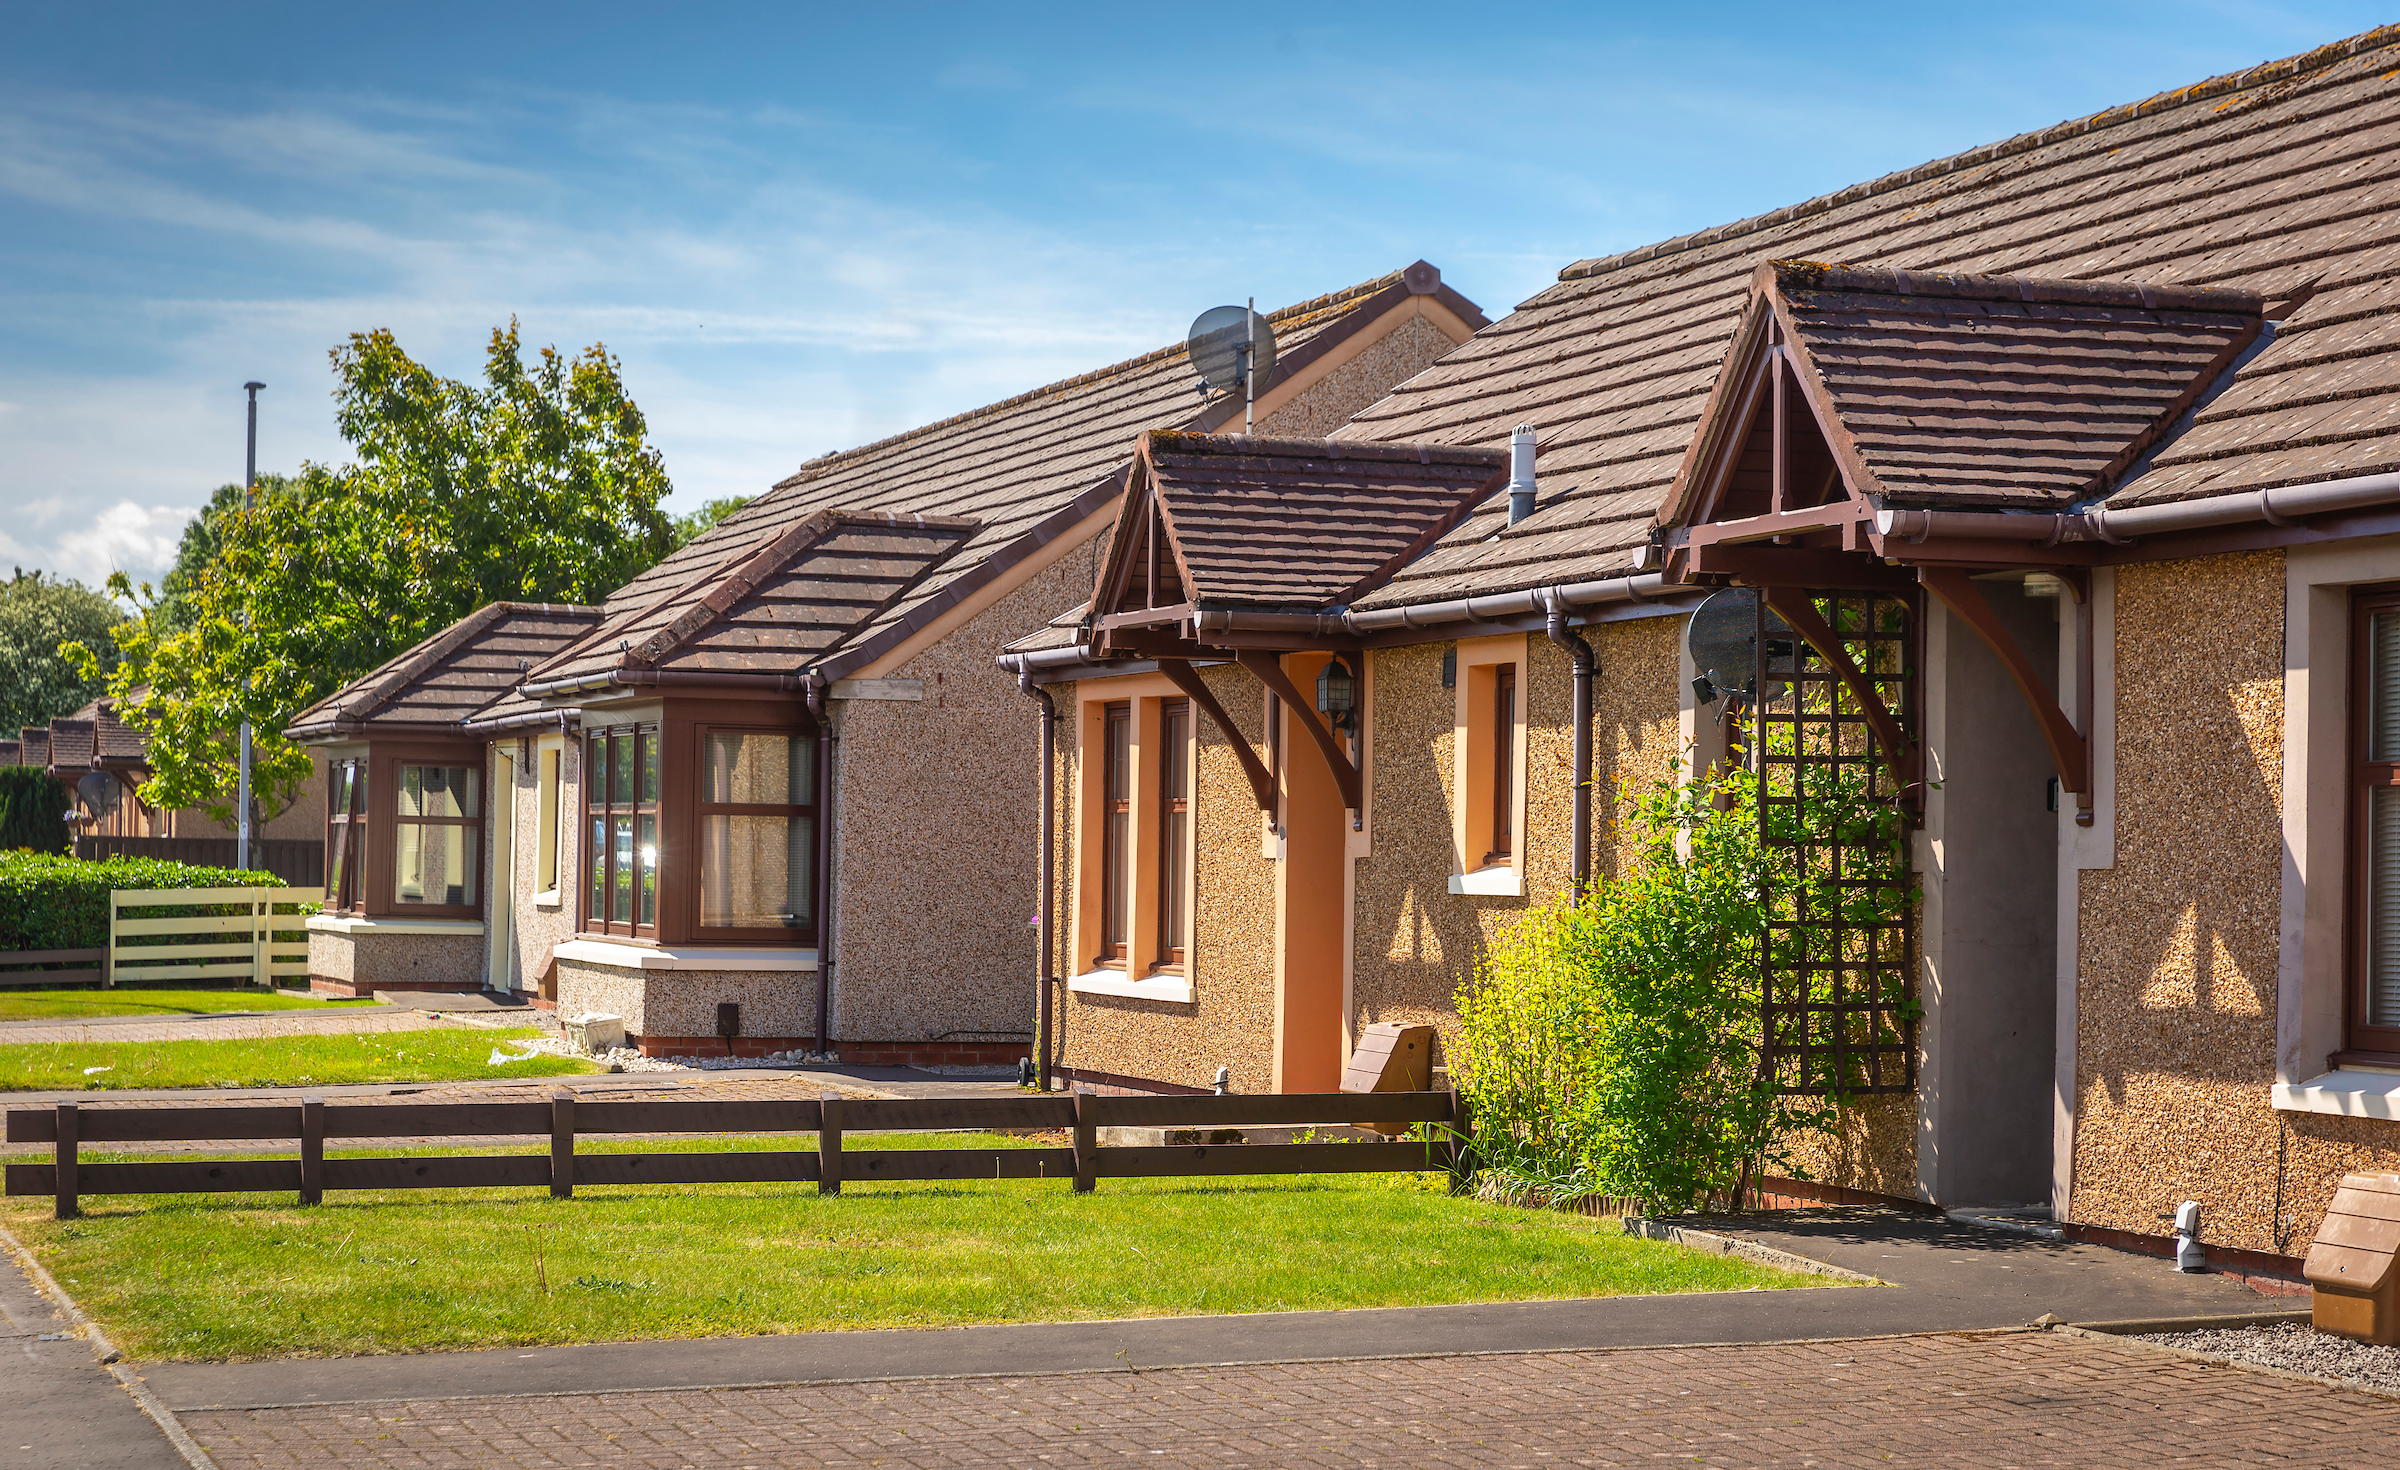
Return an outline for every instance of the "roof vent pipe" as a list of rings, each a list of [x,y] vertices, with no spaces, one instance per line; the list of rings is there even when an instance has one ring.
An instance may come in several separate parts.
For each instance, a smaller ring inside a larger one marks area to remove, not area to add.
[[[1513,526],[1531,514],[1535,506],[1536,486],[1534,466],[1536,431],[1532,425],[1519,425],[1512,432],[1510,444],[1510,478],[1508,484],[1509,504],[1508,523]]]

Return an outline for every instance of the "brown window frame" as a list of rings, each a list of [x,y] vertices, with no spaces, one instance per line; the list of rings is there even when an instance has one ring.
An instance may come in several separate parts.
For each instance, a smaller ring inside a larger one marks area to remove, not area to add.
[[[482,913],[482,888],[487,880],[487,856],[482,848],[482,825],[492,806],[492,770],[479,751],[472,757],[424,757],[420,754],[402,754],[392,757],[383,830],[391,834],[391,872],[384,902],[391,903],[391,912],[406,918],[459,918]],[[401,829],[453,826],[466,830],[466,851],[470,868],[470,897],[466,903],[411,903],[401,896]],[[475,778],[475,814],[471,817],[401,817],[401,773],[412,766],[443,771],[465,771]]]
[[[664,864],[654,859],[649,865],[650,918],[642,921],[642,818],[649,818],[654,850],[664,854],[666,759],[661,723],[654,720],[588,724],[581,732],[577,837],[581,855],[578,905],[580,931],[599,935],[657,938],[661,885],[657,874]],[[615,829],[620,817],[630,824],[630,852],[634,855],[629,919],[616,919],[612,899],[617,890]],[[629,738],[633,769],[631,800],[619,801],[616,795],[616,739],[621,736]],[[646,735],[652,743],[658,780],[654,793],[644,796],[641,780],[641,740]],[[604,759],[594,760],[595,746],[607,752]]]
[[[688,866],[686,925],[693,942],[815,945],[817,932],[817,909],[822,899],[822,874],[816,870],[822,861],[821,800],[823,747],[818,729],[805,724],[710,721],[691,725],[690,789],[693,816],[689,826],[692,861]],[[704,887],[702,871],[707,817],[744,815],[807,817],[810,870],[807,889],[809,916],[806,924],[777,926],[710,926],[702,924]],[[706,800],[706,754],[711,734],[774,736],[809,742],[808,761],[811,801],[804,803],[714,803]]]
[[[1093,962],[1096,968],[1126,969],[1129,964],[1131,927],[1134,919],[1132,854],[1130,848],[1134,772],[1132,758],[1133,714],[1131,701],[1114,701],[1103,705],[1101,725],[1101,855],[1100,946]]]
[[[1180,972],[1185,965],[1186,881],[1189,875],[1193,724],[1189,699],[1162,700],[1159,711],[1159,741],[1158,820],[1156,860],[1158,882],[1156,951],[1152,972]]]
[[[2370,760],[2374,693],[2373,628],[2377,614],[2400,613],[2400,587],[2388,585],[2354,592],[2351,609],[2351,717],[2348,735],[2348,892],[2350,909],[2346,961],[2345,1050],[2332,1060],[2400,1064],[2400,1026],[2376,1025],[2369,1020],[2369,989],[2373,923],[2372,800],[2377,787],[2400,786],[2400,762]]]
[[[1514,740],[1518,686],[1517,666],[1513,662],[1494,665],[1491,746],[1492,791],[1491,846],[1481,866],[1512,865],[1515,857],[1515,805],[1518,792]]]
[[[363,754],[327,761],[328,814],[326,840],[327,910],[334,913],[353,914],[364,913],[366,887],[365,876],[366,843],[370,828],[368,813],[372,773],[369,757]],[[333,810],[336,793],[348,795],[342,811]],[[346,793],[341,783],[346,772],[348,782]]]

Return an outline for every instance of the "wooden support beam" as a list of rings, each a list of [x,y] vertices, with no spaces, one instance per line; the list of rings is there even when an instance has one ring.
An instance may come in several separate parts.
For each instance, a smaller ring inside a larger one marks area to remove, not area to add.
[[[1970,577],[1964,572],[1926,567],[1918,573],[1926,588],[1985,641],[2008,671],[2043,730],[2062,787],[2078,796],[2078,822],[2088,824],[2093,804],[2091,758],[2088,739],[2069,720],[2056,699]]]
[[[1817,612],[1809,595],[1799,588],[1776,586],[1762,589],[1767,605],[1785,620],[1839,676],[1861,708],[1865,718],[1895,771],[1901,772],[1903,781],[1913,780],[1910,745],[1895,716],[1884,703],[1874,685],[1849,656],[1838,635]]]
[[[1274,780],[1244,734],[1239,731],[1196,670],[1186,660],[1162,658],[1157,661],[1160,671],[1215,723],[1232,747],[1248,778],[1261,811],[1272,816],[1276,809],[1276,794]]]
[[[1348,810],[1363,810],[1362,780],[1356,767],[1341,749],[1337,735],[1319,718],[1312,701],[1303,698],[1282,668],[1279,656],[1269,651],[1236,650],[1236,659],[1281,698],[1314,739],[1335,780]]]

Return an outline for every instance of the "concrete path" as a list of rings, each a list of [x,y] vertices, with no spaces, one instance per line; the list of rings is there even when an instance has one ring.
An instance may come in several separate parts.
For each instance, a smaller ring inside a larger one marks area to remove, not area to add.
[[[186,1462],[115,1378],[97,1361],[91,1344],[77,1336],[23,1272],[13,1253],[0,1244],[0,1464],[15,1470],[185,1470]]]
[[[1558,1352],[1636,1346],[1743,1343],[2018,1327],[2050,1312],[2073,1322],[2260,1313],[2288,1308],[2216,1275],[2186,1276],[2151,1258],[1915,1216],[1830,1210],[1753,1233],[1760,1242],[1881,1277],[1893,1287],[1833,1286],[1793,1290],[915,1330],[880,1330],[670,1342],[612,1343],[454,1353],[241,1364],[156,1364],[140,1369],[163,1399],[176,1408],[342,1403],[520,1393],[607,1392],[992,1374],[1041,1374],[1451,1353]]]
[[[2100,1470],[2259,1466],[2389,1470],[2400,1438],[2400,1401],[2192,1361],[2166,1352],[2060,1334],[2015,1333],[1683,1350],[1585,1352],[622,1394],[575,1391],[558,1397],[419,1400],[390,1404],[188,1413],[182,1421],[224,1470],[276,1467],[675,1470],[883,1466],[1210,1467],[1214,1470],[1357,1470],[1361,1467],[1724,1466],[2096,1467]]]
[[[0,1044],[17,1045],[96,1042],[118,1044],[173,1041],[244,1040],[417,1031],[453,1024],[438,1014],[377,1006],[331,1011],[287,1011],[223,1015],[107,1017],[0,1022]]]

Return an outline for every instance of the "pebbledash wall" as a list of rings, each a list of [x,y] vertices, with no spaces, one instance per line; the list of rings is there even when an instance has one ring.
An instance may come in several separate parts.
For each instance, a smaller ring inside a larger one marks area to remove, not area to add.
[[[2286,1061],[2295,1078],[2278,1078],[2278,1010],[2297,1011],[2299,998],[2278,991],[2305,983],[2282,898],[2297,880],[2287,865],[2287,703],[2312,675],[2338,718],[2347,660],[2313,670],[2286,650],[2287,566],[2282,551],[2125,567],[2115,574],[2115,865],[2082,873],[2077,902],[2076,1070],[2070,1217],[2080,1223],[2152,1234],[2184,1198],[2202,1202],[2205,1235],[2212,1243],[2289,1255],[2308,1243],[2342,1173],[2400,1168],[2400,1122],[2275,1110],[2273,1085],[2323,1072],[2325,1044]],[[2338,913],[2344,876],[2338,864],[2309,876]],[[2309,772],[2309,787],[2344,785],[2339,767]],[[2341,801],[2309,801],[2338,824]],[[2385,557],[2384,576],[2400,572],[2400,556]]]
[[[1064,991],[1058,1018],[1061,1063],[1081,1071],[1194,1087],[1209,1086],[1219,1065],[1227,1066],[1235,1092],[1273,1091],[1272,1056],[1277,896],[1274,859],[1262,855],[1263,818],[1231,742],[1205,714],[1193,719],[1196,769],[1192,814],[1195,902],[1190,973],[1196,997],[1190,1004]],[[1091,755],[1080,742],[1075,685],[1054,688],[1061,712],[1060,824],[1061,924],[1071,936],[1075,908],[1071,856],[1082,834],[1074,829],[1083,761]],[[1201,668],[1200,675],[1254,751],[1265,752],[1265,699],[1258,679],[1235,666]],[[1313,747],[1299,754],[1317,760]],[[1070,957],[1070,973],[1082,967]]]

